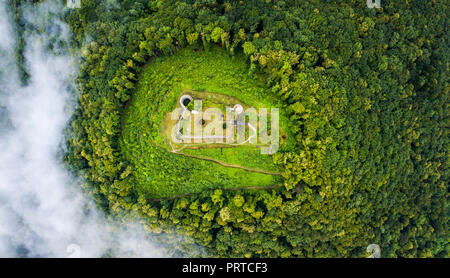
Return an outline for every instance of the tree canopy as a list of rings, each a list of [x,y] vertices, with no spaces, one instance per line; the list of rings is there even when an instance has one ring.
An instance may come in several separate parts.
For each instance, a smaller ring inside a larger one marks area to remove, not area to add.
[[[71,122],[66,159],[75,173],[86,180],[85,188],[105,211],[119,217],[134,212],[141,216],[150,234],[181,234],[189,236],[183,244],[173,244],[175,254],[189,256],[192,244],[204,246],[208,256],[231,257],[364,257],[369,244],[379,244],[383,257],[448,257],[449,126],[448,111],[449,74],[448,23],[449,6],[443,1],[383,1],[381,9],[368,9],[365,1],[270,1],[166,1],[132,0],[116,1],[82,0],[80,8],[68,11],[66,18],[73,32],[72,47],[82,55],[78,80],[80,88],[79,104]],[[295,135],[295,149],[274,154],[273,161],[283,168],[283,187],[270,190],[234,190],[216,189],[174,199],[149,200],[135,190],[134,164],[127,160],[120,148],[121,119],[144,66],[155,57],[171,55],[186,47],[206,52],[217,45],[226,50],[230,58],[242,53],[248,64],[248,74],[263,74],[270,93],[282,101]]]

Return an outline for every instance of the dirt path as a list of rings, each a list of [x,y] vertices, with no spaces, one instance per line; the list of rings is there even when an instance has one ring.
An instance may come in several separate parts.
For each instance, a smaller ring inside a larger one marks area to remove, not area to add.
[[[259,173],[264,174],[277,176],[281,176],[281,172],[272,172],[259,169],[249,168],[240,165],[230,164],[212,158],[201,156],[174,151],[171,151],[155,142],[151,142],[156,146],[163,149],[169,153],[178,155],[182,155],[184,156],[211,162],[216,163],[222,166],[227,167],[241,169],[246,171]],[[139,139],[140,140],[141,154],[140,158],[141,158],[143,154],[142,137],[142,133]]]
[[[251,172],[261,173],[263,174],[281,176],[281,173],[277,172],[272,172],[259,169],[249,168],[240,165],[230,164],[211,158],[207,157],[189,154],[184,153],[180,152],[169,152],[175,154],[182,155],[188,157],[209,161],[219,164],[222,166],[227,167],[236,168]]]
[[[163,149],[169,153],[203,160],[212,162],[217,163],[225,167],[229,167],[236,168],[252,172],[262,173],[265,174],[281,176],[281,173],[275,172],[271,172],[258,169],[248,168],[238,165],[228,164],[221,161],[206,157],[188,154],[179,152],[175,152],[168,150],[164,147],[155,142],[152,143],[156,146]],[[230,188],[213,188],[207,190],[215,190],[217,189],[229,191],[248,190],[254,189],[255,190],[269,190],[281,187],[284,185],[282,184],[277,184],[270,186],[253,186]],[[147,199],[147,202],[159,202],[165,200],[172,200],[192,195],[199,194],[200,193],[185,193],[172,197],[161,198],[153,199]],[[143,154],[142,139],[142,133],[140,137],[141,158]]]

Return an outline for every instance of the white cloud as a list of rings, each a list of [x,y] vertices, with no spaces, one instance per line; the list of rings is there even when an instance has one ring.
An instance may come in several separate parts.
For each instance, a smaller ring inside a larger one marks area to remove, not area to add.
[[[73,93],[70,86],[75,70],[70,56],[51,55],[45,50],[48,37],[41,35],[26,35],[27,47],[25,54],[30,80],[26,86],[20,85],[15,67],[14,47],[15,43],[11,19],[6,14],[6,5],[3,0],[0,5],[0,106],[6,107],[6,114],[12,127],[7,130],[0,125],[0,257],[65,257],[71,255],[85,257],[99,257],[112,248],[116,256],[160,257],[165,256],[163,251],[152,242],[139,224],[133,223],[122,225],[109,221],[102,213],[98,211],[86,195],[79,192],[80,185],[70,177],[61,160],[61,147],[64,141],[63,132],[73,111]],[[47,18],[38,24],[47,24],[48,34],[56,31],[59,36],[67,35],[67,25]],[[54,11],[56,7],[46,4],[27,12],[31,20],[39,20],[49,9]],[[80,246],[80,254],[76,251]]]

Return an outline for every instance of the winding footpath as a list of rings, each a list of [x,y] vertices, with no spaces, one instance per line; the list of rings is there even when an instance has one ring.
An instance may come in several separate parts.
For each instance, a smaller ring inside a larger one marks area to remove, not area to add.
[[[283,175],[279,172],[273,172],[259,169],[249,168],[239,165],[226,163],[222,161],[207,157],[195,155],[172,150],[172,151],[168,150],[164,147],[153,141],[153,144],[159,148],[160,148],[171,154],[180,155],[193,158],[211,162],[216,163],[222,166],[227,167],[241,169],[246,171],[264,174],[277,176],[281,176]],[[143,153],[142,139],[142,135],[141,133],[140,140],[141,153],[140,157],[142,157]]]
[[[230,164],[212,158],[201,156],[190,154],[179,152],[169,152],[189,157],[194,158],[202,160],[209,161],[216,163],[222,166],[227,167],[236,168],[251,172],[261,173],[263,174],[281,176],[281,173],[277,172],[272,172],[259,169],[249,168],[240,165]]]

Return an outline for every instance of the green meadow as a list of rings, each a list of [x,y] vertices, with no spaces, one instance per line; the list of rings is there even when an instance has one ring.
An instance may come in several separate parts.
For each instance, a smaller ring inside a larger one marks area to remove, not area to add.
[[[280,174],[281,168],[273,163],[273,156],[262,154],[258,145],[229,146],[215,145],[186,146],[177,152],[172,152],[173,148],[166,132],[169,128],[168,117],[169,113],[179,106],[179,97],[185,92],[204,92],[206,100],[211,102],[210,106],[215,106],[214,101],[222,95],[228,105],[235,100],[249,108],[280,108],[280,145],[279,152],[289,150],[294,138],[290,133],[287,119],[282,110],[281,104],[266,87],[263,75],[256,73],[249,73],[249,68],[243,57],[238,54],[231,58],[224,49],[214,47],[207,51],[197,51],[192,48],[185,48],[170,56],[157,57],[143,68],[138,81],[136,90],[124,114],[121,148],[127,159],[133,164],[137,181],[137,190],[150,198],[172,197],[188,193],[198,193],[206,189],[228,189],[244,187],[265,187],[284,183]]]

